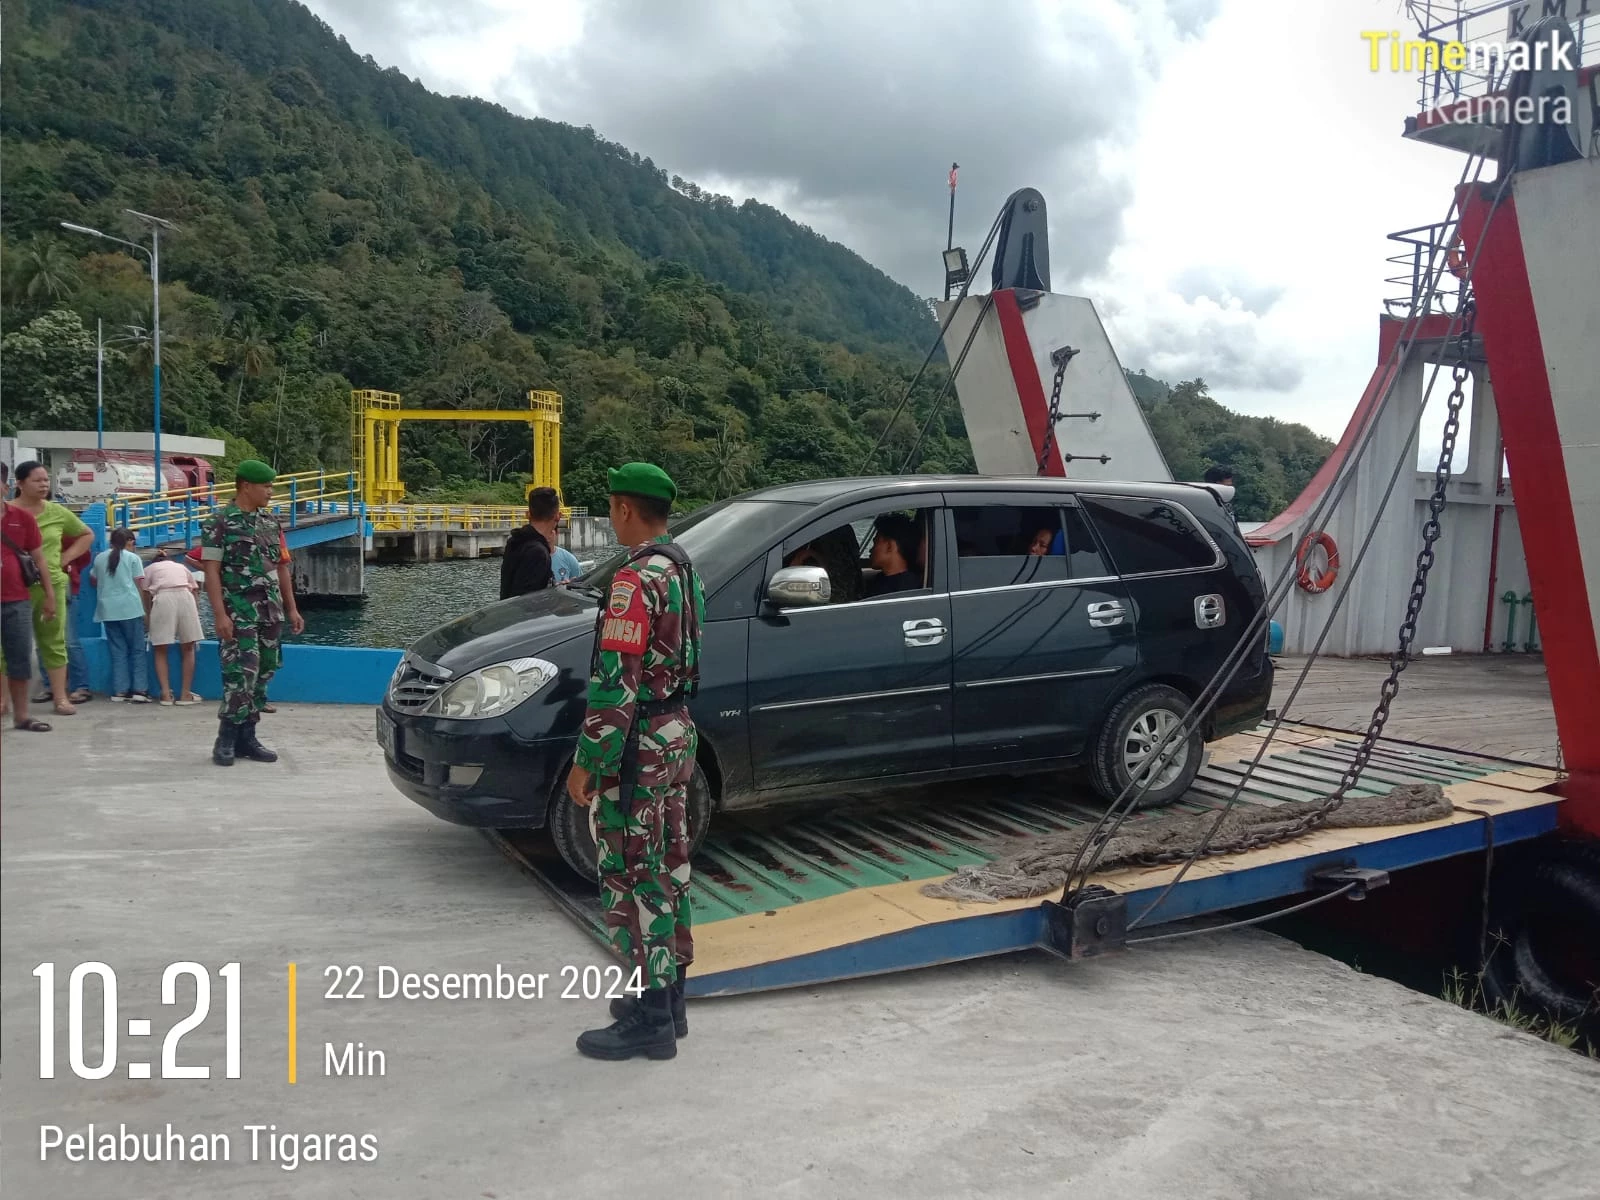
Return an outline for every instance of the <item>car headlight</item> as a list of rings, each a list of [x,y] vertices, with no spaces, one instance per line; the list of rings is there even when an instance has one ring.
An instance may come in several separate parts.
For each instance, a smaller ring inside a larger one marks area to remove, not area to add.
[[[452,682],[437,693],[426,710],[428,714],[455,719],[478,719],[501,715],[515,708],[557,676],[559,670],[553,663],[537,658],[520,658],[475,670]]]

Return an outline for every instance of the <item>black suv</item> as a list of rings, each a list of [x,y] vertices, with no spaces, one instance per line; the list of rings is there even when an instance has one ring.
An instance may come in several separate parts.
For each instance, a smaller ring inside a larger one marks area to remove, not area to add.
[[[692,709],[702,740],[690,798],[696,841],[702,840],[715,812],[903,784],[1086,767],[1097,792],[1114,797],[1211,680],[1266,599],[1261,575],[1217,489],[1199,485],[1082,483],[1059,479],[917,476],[813,481],[764,489],[700,509],[671,528],[702,576],[706,599],[700,690]],[[594,849],[586,819],[565,795],[564,784],[584,712],[595,616],[620,554],[568,586],[495,603],[438,628],[412,646],[395,672],[375,722],[391,777],[400,791],[446,821],[486,827],[547,827],[566,861],[593,879]],[[1273,682],[1265,626],[1202,729],[1172,743],[1143,804],[1154,807],[1182,796],[1202,764],[1203,742],[1251,727],[1263,718]],[[878,584],[873,552],[878,522],[895,531],[914,576],[895,589]]]

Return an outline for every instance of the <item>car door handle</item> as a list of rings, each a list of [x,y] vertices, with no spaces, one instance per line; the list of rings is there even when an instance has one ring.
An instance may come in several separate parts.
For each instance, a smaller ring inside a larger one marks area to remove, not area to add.
[[[1123,622],[1126,613],[1120,601],[1107,601],[1089,604],[1086,610],[1091,627],[1111,627],[1119,625]]]
[[[942,620],[935,618],[924,618],[904,621],[902,625],[905,645],[909,647],[916,647],[938,645],[944,641],[947,630]]]

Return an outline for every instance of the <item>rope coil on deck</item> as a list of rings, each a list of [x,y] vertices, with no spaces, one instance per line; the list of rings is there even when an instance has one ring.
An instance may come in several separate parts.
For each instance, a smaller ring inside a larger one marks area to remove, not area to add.
[[[924,885],[922,893],[932,898],[991,902],[1032,897],[1061,890],[1080,850],[1095,833],[1094,826],[1046,836],[996,842],[1002,856],[986,864],[964,867],[945,879]],[[1215,812],[1192,814],[1157,814],[1123,824],[1101,845],[1096,868],[1161,864],[1176,851],[1185,857],[1215,821]],[[1449,819],[1454,810],[1439,783],[1401,784],[1385,795],[1348,797],[1320,823],[1324,827],[1349,828],[1417,824]],[[1238,853],[1261,847],[1291,833],[1304,816],[1304,804],[1288,804],[1266,809],[1242,808],[1228,812],[1205,851],[1208,857]]]

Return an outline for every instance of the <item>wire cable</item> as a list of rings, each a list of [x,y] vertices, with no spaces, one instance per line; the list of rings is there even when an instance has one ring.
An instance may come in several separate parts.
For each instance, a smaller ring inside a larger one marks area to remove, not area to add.
[[[1262,605],[1223,664],[1182,721],[1169,730],[1149,755],[1150,768],[1143,777],[1134,777],[1108,807],[1081,846],[1068,873],[1067,895],[1085,885],[1110,835],[1101,835],[1108,822],[1113,822],[1112,833],[1128,818],[1168,744],[1177,736],[1188,737],[1212,709],[1243,664],[1244,655],[1287,593],[1294,560],[1288,557]],[[1421,323],[1431,312],[1433,300],[1443,273],[1435,259],[1447,243],[1442,241],[1430,252],[1427,293],[1419,299],[1414,294],[1412,311],[1378,374],[1389,378],[1384,391],[1367,420],[1352,454],[1341,463],[1334,478],[1307,518],[1307,527],[1319,525],[1325,513],[1339,503],[1355,477],[1356,468],[1375,436],[1380,421],[1392,400],[1406,360],[1413,353]],[[1459,202],[1460,189],[1475,167],[1480,176],[1486,159],[1475,155],[1465,164],[1445,224],[1449,224]],[[1076,888],[1071,882],[1084,866],[1084,854],[1093,845],[1096,851]]]
[[[959,354],[936,397],[928,417],[924,422],[910,451],[901,465],[898,474],[904,474],[917,453],[934,420],[940,412],[949,393],[982,326],[984,320],[993,305],[993,292],[985,295],[976,318]]]
[[[1345,583],[1311,653],[1303,667],[1288,700],[1280,709],[1277,717],[1267,735],[1258,747],[1255,755],[1240,777],[1227,801],[1219,811],[1213,824],[1177,875],[1167,884],[1158,898],[1128,925],[1130,929],[1137,927],[1149,918],[1204,853],[1228,814],[1238,801],[1246,784],[1279,730],[1289,709],[1304,683],[1332,627],[1333,621],[1352,585],[1353,577],[1371,544],[1376,532],[1376,520],[1368,530],[1350,574]],[[1412,453],[1411,447],[1417,435],[1415,428],[1396,465],[1377,512],[1382,512],[1387,503],[1405,463]],[[1461,295],[1466,296],[1482,245],[1480,240],[1465,271]],[[1491,218],[1509,182],[1509,174],[1501,180],[1491,207]],[[1466,301],[1461,308],[1452,318],[1445,342],[1456,332],[1456,320],[1466,314]],[[1423,399],[1424,410],[1442,364],[1436,364]],[[1479,174],[1488,159],[1482,159],[1477,161]],[[1359,775],[1344,786],[1348,788],[1356,783]],[[1092,872],[1092,866],[1085,874],[1085,881]],[[1098,853],[1093,861],[1098,862]]]
[[[1126,939],[1126,945],[1135,945],[1214,933],[1260,924],[1287,916],[1316,906],[1347,894],[1357,886],[1357,882],[1351,882],[1332,892],[1320,895],[1299,904],[1258,916],[1218,925]]]
[[[858,468],[858,474],[867,469],[910,400],[915,388],[943,343],[947,331],[968,294],[973,279],[981,267],[1016,196],[1015,192],[1009,196],[996,217],[956,297],[955,303],[940,326],[938,334],[887,423]]]
[[[1377,524],[1376,518],[1368,529],[1355,561],[1287,700],[1280,708],[1275,721],[1236,783],[1227,801],[1219,811],[1213,824],[1177,875],[1167,884],[1156,900],[1128,925],[1131,930],[1143,924],[1168,896],[1207,849],[1229,813],[1238,802],[1245,786],[1276,736],[1318,656],[1344,600],[1350,593],[1354,578],[1376,534]],[[1386,506],[1407,460],[1411,458],[1418,431],[1415,427],[1399,457],[1377,512],[1381,514]],[[1463,288],[1468,287],[1482,246],[1480,241],[1465,272]],[[1436,363],[1423,399],[1424,411],[1442,363]],[[1496,205],[1510,177],[1502,181],[1495,198]],[[1359,776],[1343,786],[1353,787]],[[1465,305],[1457,316],[1465,315]],[[1456,327],[1452,318],[1451,329]]]

